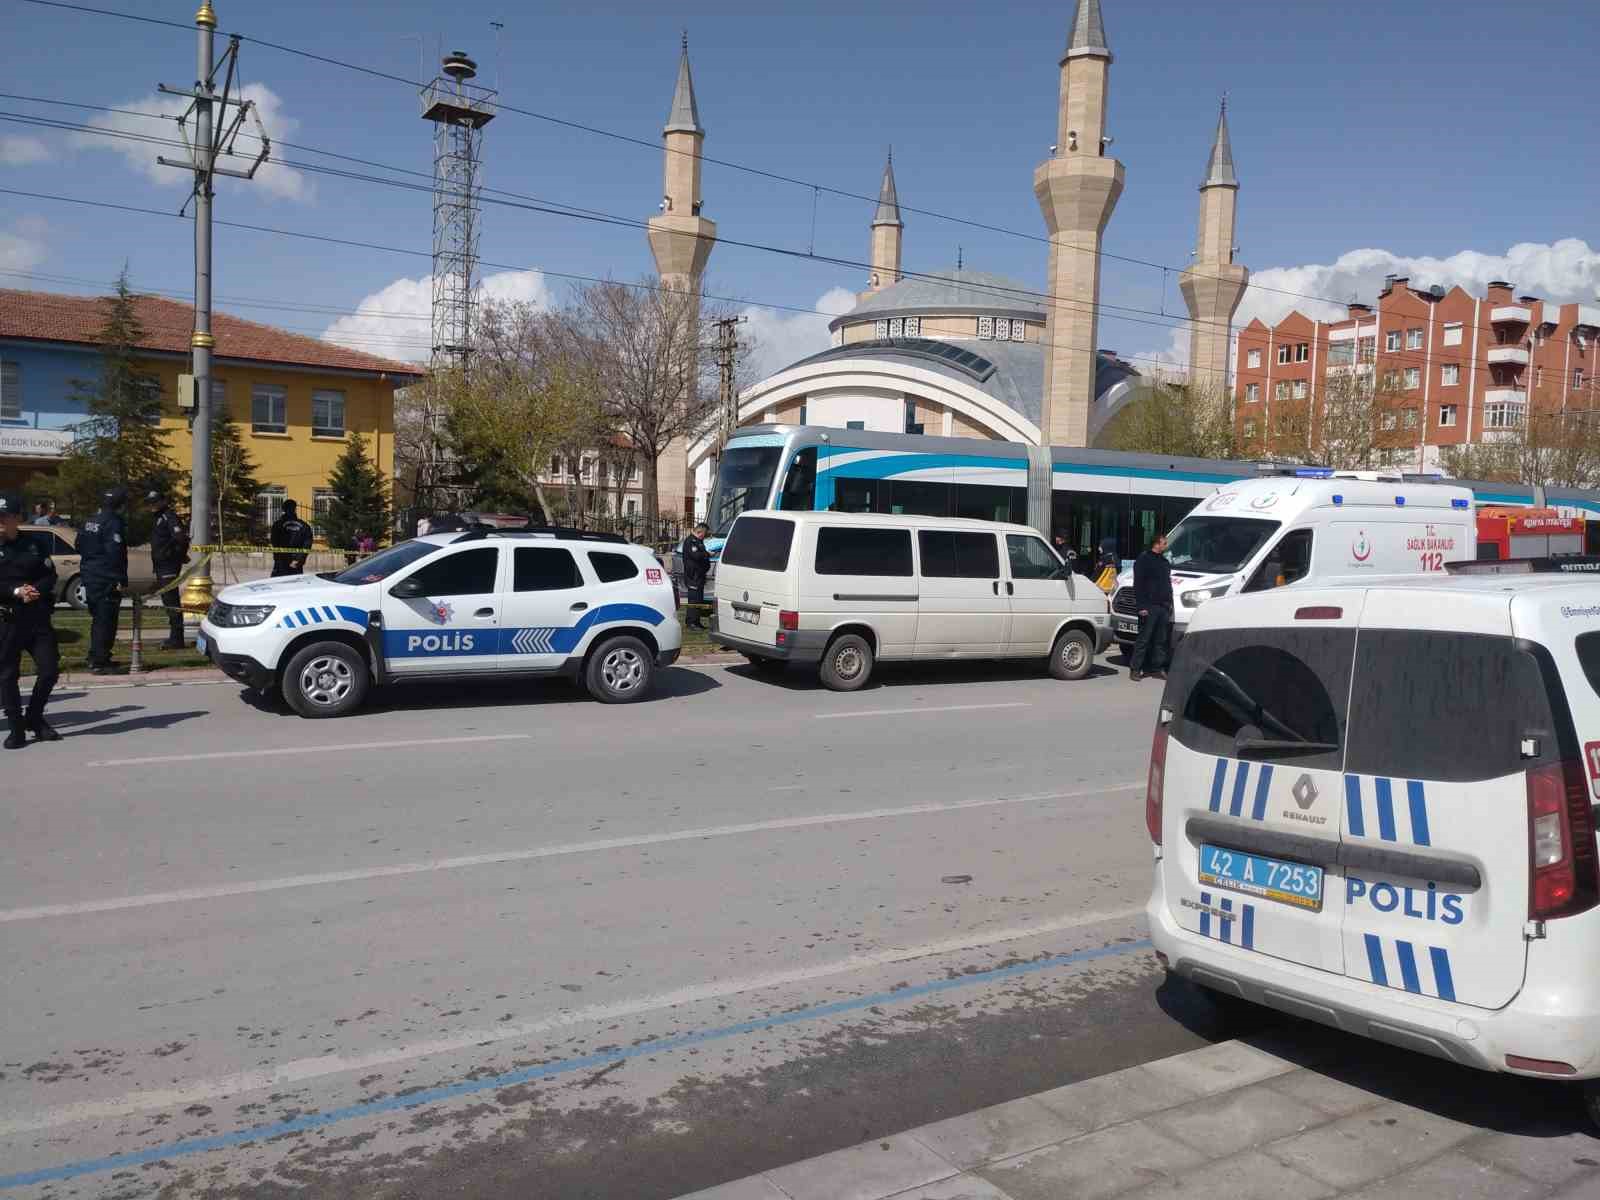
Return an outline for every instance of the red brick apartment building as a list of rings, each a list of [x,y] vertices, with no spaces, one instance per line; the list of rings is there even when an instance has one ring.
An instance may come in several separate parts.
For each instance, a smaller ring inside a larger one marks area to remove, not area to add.
[[[1415,469],[1436,470],[1439,447],[1509,436],[1531,417],[1537,422],[1557,413],[1600,416],[1596,342],[1600,337],[1600,304],[1556,304],[1529,295],[1515,296],[1512,283],[1491,282],[1484,297],[1474,297],[1461,288],[1416,290],[1405,277],[1390,276],[1376,306],[1351,302],[1346,319],[1323,323],[1294,310],[1272,328],[1255,319],[1239,332],[1235,363],[1236,419],[1244,453],[1291,454],[1302,444],[1315,453],[1324,405],[1311,403],[1357,381],[1376,389],[1381,444],[1398,452],[1415,451]]]

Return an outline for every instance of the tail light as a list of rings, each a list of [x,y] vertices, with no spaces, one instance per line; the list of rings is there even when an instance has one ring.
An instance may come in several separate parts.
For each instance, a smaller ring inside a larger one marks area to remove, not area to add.
[[[1550,919],[1582,913],[1600,901],[1600,874],[1597,870],[1595,832],[1583,769],[1576,760],[1534,767],[1526,772],[1530,855],[1530,920]]]
[[[799,624],[799,616],[796,611],[780,610],[778,617],[778,625],[780,629],[797,632]]]
[[[1154,844],[1158,846],[1162,845],[1162,829],[1165,763],[1168,743],[1168,726],[1159,722],[1153,735],[1147,779],[1146,816],[1147,829]]]

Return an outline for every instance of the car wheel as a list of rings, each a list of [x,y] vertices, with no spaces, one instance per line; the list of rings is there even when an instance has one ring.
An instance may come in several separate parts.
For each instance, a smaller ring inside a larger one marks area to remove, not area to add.
[[[602,703],[632,703],[646,698],[652,689],[654,666],[652,653],[644,643],[632,636],[618,636],[605,641],[592,651],[586,667],[586,687],[591,696]]]
[[[1089,636],[1079,630],[1066,630],[1058,637],[1052,650],[1049,662],[1049,671],[1054,678],[1062,680],[1081,680],[1089,674],[1093,666],[1094,646]]]
[[[305,647],[292,656],[283,673],[281,689],[286,702],[304,718],[321,718],[343,716],[363,704],[370,686],[371,676],[365,657],[357,650],[342,642],[319,642]]]
[[[873,649],[865,638],[856,634],[844,634],[830,643],[820,665],[820,677],[825,686],[834,691],[854,691],[864,686],[869,679],[874,663]]]
[[[88,605],[86,589],[80,576],[74,575],[67,584],[64,593],[67,602],[75,611],[87,611]]]

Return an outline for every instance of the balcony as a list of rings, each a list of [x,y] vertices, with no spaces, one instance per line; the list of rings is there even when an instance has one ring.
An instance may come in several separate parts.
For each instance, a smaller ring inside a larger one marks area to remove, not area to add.
[[[1526,306],[1518,305],[1506,305],[1493,308],[1490,313],[1491,321],[1496,324],[1511,323],[1526,325],[1530,323],[1532,318],[1532,310]]]
[[[1527,391],[1521,388],[1511,387],[1491,387],[1485,391],[1485,405],[1499,404],[1518,405],[1527,405]]]
[[[1487,353],[1487,362],[1492,365],[1510,365],[1527,366],[1530,360],[1530,354],[1527,348],[1519,346],[1497,346],[1489,349]]]

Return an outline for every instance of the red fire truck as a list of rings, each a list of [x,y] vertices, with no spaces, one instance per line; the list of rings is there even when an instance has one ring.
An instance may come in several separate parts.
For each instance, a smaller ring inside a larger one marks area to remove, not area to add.
[[[1478,559],[1483,560],[1580,555],[1585,553],[1585,520],[1581,517],[1568,517],[1551,508],[1484,507],[1477,510]]]

